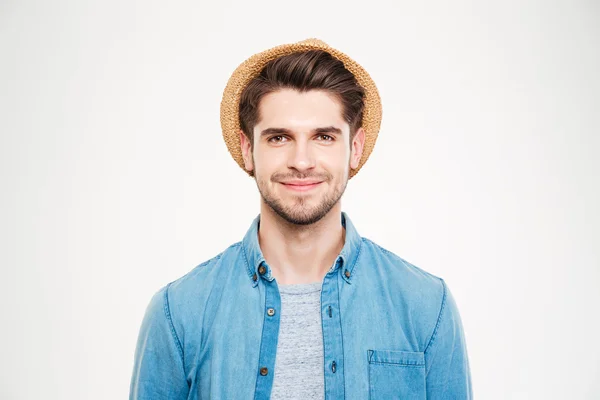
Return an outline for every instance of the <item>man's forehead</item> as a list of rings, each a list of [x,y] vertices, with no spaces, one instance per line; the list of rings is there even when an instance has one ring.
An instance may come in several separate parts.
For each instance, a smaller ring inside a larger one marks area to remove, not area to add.
[[[282,89],[266,95],[262,98],[259,107],[259,119],[255,127],[259,131],[273,127],[302,130],[311,130],[319,128],[333,127],[343,131],[350,129],[343,117],[342,106],[338,98],[334,94],[319,90],[313,90],[302,92],[291,89]]]

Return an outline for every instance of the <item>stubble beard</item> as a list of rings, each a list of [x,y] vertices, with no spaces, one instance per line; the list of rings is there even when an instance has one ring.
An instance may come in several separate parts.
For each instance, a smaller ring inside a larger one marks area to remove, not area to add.
[[[281,218],[291,224],[298,225],[310,225],[316,223],[328,214],[331,210],[339,201],[345,191],[348,181],[348,176],[344,181],[337,184],[333,192],[327,193],[316,206],[310,208],[308,204],[314,195],[291,195],[290,204],[284,204],[281,199],[276,197],[273,192],[269,190],[269,183],[257,176],[254,177],[259,191],[264,202]],[[281,185],[277,182],[272,182],[276,185]],[[333,179],[322,183],[332,182]]]

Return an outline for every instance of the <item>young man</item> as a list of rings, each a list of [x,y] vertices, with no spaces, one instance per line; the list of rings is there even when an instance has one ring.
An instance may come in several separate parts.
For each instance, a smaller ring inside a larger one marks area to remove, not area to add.
[[[221,120],[225,141],[234,159],[255,180],[262,199],[260,211],[242,240],[156,292],[147,308],[138,339],[129,399],[472,399],[470,371],[462,325],[457,306],[445,282],[359,235],[340,202],[348,180],[358,172],[373,148],[382,116],[377,89],[365,70],[346,55],[315,39],[293,44],[280,46],[252,56],[237,68],[226,87],[221,106]]]

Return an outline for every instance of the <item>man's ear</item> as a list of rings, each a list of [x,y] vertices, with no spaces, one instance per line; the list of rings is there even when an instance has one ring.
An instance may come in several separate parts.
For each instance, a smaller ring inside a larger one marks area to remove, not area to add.
[[[357,130],[352,141],[351,146],[350,166],[352,169],[356,169],[360,162],[364,148],[365,138],[365,132],[362,127]]]
[[[252,171],[254,168],[252,157],[252,144],[249,139],[242,130],[239,131],[240,139],[240,143],[245,167],[247,171]]]

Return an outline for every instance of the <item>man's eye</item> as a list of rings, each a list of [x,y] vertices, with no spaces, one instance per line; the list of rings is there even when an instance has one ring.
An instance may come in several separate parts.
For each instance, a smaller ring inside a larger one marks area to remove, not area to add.
[[[328,138],[324,141],[332,141],[334,140],[332,136],[324,134],[318,136],[321,137]]]
[[[280,135],[276,136],[271,137],[268,141],[271,142],[281,142],[281,140],[273,140],[278,138],[283,139],[284,137]]]

